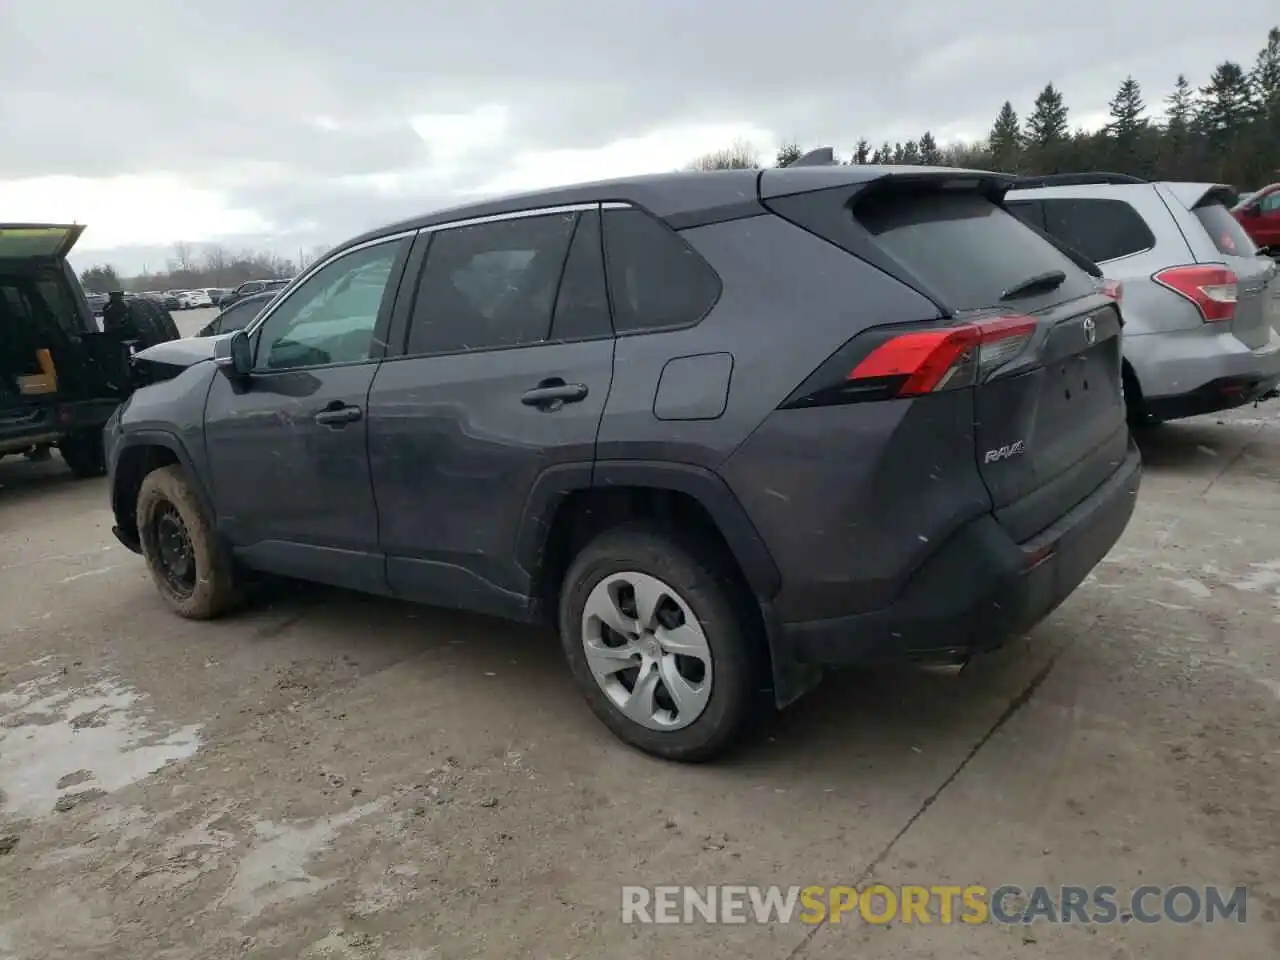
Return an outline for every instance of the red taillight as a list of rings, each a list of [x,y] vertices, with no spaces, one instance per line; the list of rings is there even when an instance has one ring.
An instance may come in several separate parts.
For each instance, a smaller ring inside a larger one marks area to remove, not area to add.
[[[846,376],[849,381],[903,379],[891,393],[895,396],[912,396],[970,384],[1014,357],[1020,351],[1036,328],[1036,321],[1028,317],[1012,316],[968,323],[959,326],[900,334],[880,345],[858,363]]]
[[[1233,271],[1223,266],[1205,265],[1190,265],[1170,268],[1155,274],[1153,278],[1156,282],[1189,300],[1196,306],[1206,322],[1230,321],[1234,316],[1238,294],[1237,277]]]
[[[1112,279],[1103,279],[1099,285],[1099,292],[1103,295],[1108,297],[1118,303],[1122,301],[1123,295],[1123,287],[1120,281]]]

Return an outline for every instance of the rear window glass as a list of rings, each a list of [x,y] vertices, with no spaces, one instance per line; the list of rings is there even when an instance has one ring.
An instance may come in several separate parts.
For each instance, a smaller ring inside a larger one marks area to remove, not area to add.
[[[1232,256],[1250,257],[1256,255],[1256,247],[1240,225],[1223,204],[1217,203],[1209,203],[1194,208],[1193,212],[1205,228],[1220,253]]]
[[[1051,294],[1054,302],[1081,296],[1093,289],[1093,280],[1054,246],[1012,215],[976,193],[921,192],[909,194],[891,192],[869,197],[854,208],[854,217],[875,238],[878,245],[926,285],[952,309],[965,310],[996,305],[1005,291],[1039,274],[1062,269],[1068,279]]]

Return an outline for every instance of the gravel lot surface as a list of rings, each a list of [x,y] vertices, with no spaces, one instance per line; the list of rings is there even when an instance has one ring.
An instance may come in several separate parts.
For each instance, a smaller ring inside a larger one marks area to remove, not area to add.
[[[1148,469],[1138,511],[1123,540],[1074,596],[1030,636],[957,670],[898,669],[835,675],[729,762],[697,768],[660,763],[618,745],[580,702],[550,634],[471,616],[312,588],[280,588],[247,612],[213,624],[184,623],[164,609],[140,560],[113,541],[104,481],[74,481],[59,462],[0,461],[0,957],[29,958],[593,958],[850,958],[857,957],[1266,958],[1280,953],[1280,402],[1165,427],[1143,440]],[[1249,885],[1247,923],[982,926],[832,924],[623,926],[621,885],[679,883],[865,884],[918,884]],[[209,318],[194,310],[177,316],[188,332]]]

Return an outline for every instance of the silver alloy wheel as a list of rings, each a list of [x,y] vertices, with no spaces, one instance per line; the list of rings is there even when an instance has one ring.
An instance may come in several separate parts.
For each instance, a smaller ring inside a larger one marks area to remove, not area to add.
[[[651,730],[670,731],[689,726],[703,713],[710,699],[713,679],[712,655],[704,632],[691,608],[671,586],[650,575],[633,571],[608,575],[595,586],[587,597],[582,616],[582,641],[588,665],[602,691],[625,717]]]

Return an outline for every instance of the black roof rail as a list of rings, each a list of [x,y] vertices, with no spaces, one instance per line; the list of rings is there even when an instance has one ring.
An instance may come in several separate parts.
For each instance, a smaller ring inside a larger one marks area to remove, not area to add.
[[[1148,183],[1149,181],[1130,175],[1110,172],[1083,172],[1081,173],[1067,173],[1014,177],[1011,182],[1011,189],[1027,189],[1041,187],[1099,185],[1127,185]]]
[[[837,164],[833,147],[820,147],[809,151],[787,165],[787,167],[824,166]]]

